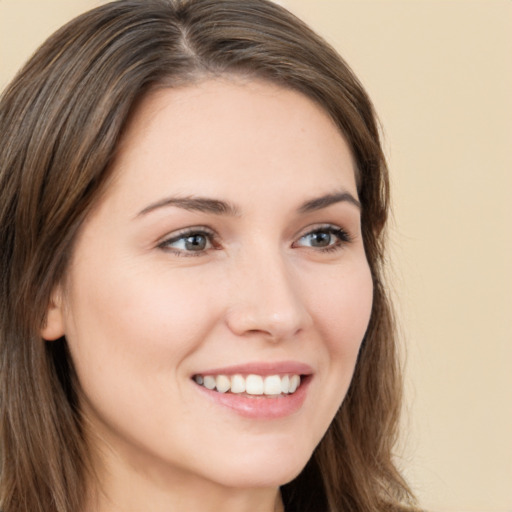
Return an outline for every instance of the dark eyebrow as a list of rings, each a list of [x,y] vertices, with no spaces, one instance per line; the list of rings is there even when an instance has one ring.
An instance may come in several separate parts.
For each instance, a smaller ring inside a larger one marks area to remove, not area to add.
[[[173,206],[190,211],[209,213],[218,215],[239,216],[239,209],[234,205],[228,202],[212,198],[188,196],[189,197],[171,197],[163,199],[146,207],[137,214],[137,217],[144,215],[159,208]]]
[[[353,195],[348,192],[342,192],[329,194],[316,198],[310,200],[303,203],[299,210],[300,213],[307,213],[325,208],[333,204],[341,202],[348,202],[354,205],[361,210],[361,204]]]
[[[172,197],[166,198],[151,204],[140,211],[136,216],[139,217],[163,207],[173,206],[190,211],[209,213],[218,215],[239,216],[240,212],[237,206],[226,201],[204,197],[186,196],[188,197]],[[348,202],[354,205],[360,209],[362,204],[351,194],[347,192],[339,192],[337,193],[327,194],[323,196],[309,200],[302,204],[298,209],[299,213],[307,213],[325,208],[333,204],[340,202]]]

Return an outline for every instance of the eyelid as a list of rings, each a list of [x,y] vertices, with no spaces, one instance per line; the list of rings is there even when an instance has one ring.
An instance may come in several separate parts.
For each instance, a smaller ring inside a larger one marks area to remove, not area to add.
[[[182,256],[198,256],[203,255],[212,249],[216,249],[215,242],[217,238],[217,234],[212,229],[205,226],[193,226],[191,227],[183,228],[167,235],[157,243],[157,247],[163,250],[172,252],[177,255]],[[192,235],[202,235],[208,238],[211,247],[198,251],[188,251],[171,247],[171,244]]]
[[[295,241],[292,245],[292,247],[297,247],[298,242],[307,236],[318,232],[325,231],[338,237],[337,243],[324,247],[309,247],[316,251],[327,251],[339,248],[353,241],[353,237],[347,229],[335,224],[319,224],[317,225],[310,226],[304,230],[297,236]],[[298,247],[302,247],[299,244]]]
[[[210,251],[219,249],[218,236],[216,232],[207,226],[191,226],[172,232],[161,239],[155,246],[165,251],[171,252],[178,256],[201,256],[206,254]],[[313,250],[317,252],[328,252],[340,249],[345,245],[352,242],[353,238],[349,232],[344,228],[336,224],[318,224],[309,226],[301,231],[295,238],[295,240],[292,244],[292,248],[304,248]],[[194,235],[198,235],[205,236],[208,240],[210,246],[197,251],[177,248],[172,246],[173,243]],[[327,232],[337,237],[337,241],[324,247],[318,247],[299,244],[301,240],[308,236],[322,231]]]

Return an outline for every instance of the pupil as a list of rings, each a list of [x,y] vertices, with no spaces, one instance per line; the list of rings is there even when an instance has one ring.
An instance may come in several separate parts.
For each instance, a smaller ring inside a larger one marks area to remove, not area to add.
[[[202,235],[197,234],[199,235],[193,235],[186,238],[186,249],[189,250],[196,251],[205,249],[206,245],[206,238]]]
[[[326,232],[318,232],[313,235],[312,245],[318,247],[324,247],[329,245],[330,243],[330,233]]]

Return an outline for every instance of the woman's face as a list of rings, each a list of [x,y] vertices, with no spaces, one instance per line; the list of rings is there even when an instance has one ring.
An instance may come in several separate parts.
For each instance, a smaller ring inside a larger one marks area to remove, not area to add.
[[[58,292],[43,335],[49,338],[65,333],[83,392],[83,410],[111,475],[129,472],[157,480],[162,475],[203,480],[230,487],[275,487],[299,474],[328,427],[346,394],[370,315],[372,300],[372,282],[362,240],[353,159],[344,139],[324,111],[302,94],[269,84],[224,78],[204,81],[193,86],[155,91],[140,104],[125,133],[113,171],[114,179],[81,230],[64,285]]]

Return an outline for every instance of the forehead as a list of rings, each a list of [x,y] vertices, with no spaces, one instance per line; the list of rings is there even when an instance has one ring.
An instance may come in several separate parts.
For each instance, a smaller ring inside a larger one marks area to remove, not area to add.
[[[113,171],[116,179],[140,194],[149,187],[149,181],[153,180],[156,188],[173,188],[172,193],[195,194],[208,187],[208,193],[223,194],[224,189],[238,185],[243,186],[289,187],[300,179],[314,189],[322,181],[332,181],[335,187],[341,179],[344,188],[356,195],[353,159],[347,144],[335,124],[323,109],[301,93],[266,82],[233,78],[208,79],[185,87],[160,89],[152,92],[139,103],[128,124],[119,147]]]

